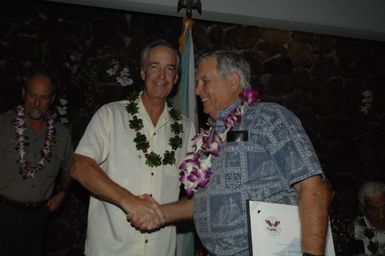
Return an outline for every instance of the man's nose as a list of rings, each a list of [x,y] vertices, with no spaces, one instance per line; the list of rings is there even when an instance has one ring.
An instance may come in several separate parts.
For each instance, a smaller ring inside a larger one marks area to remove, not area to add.
[[[164,78],[165,76],[166,71],[165,68],[160,68],[159,71],[159,76],[160,78]]]
[[[41,101],[40,97],[35,97],[33,103],[34,106],[39,106],[41,102]]]

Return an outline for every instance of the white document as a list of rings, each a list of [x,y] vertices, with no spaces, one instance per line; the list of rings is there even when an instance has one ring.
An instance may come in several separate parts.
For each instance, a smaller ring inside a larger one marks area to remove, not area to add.
[[[272,256],[276,255],[281,256],[302,256],[301,247],[301,239],[300,224],[298,212],[298,207],[296,206],[255,201],[249,201],[249,215],[250,243],[252,254],[254,256]],[[335,253],[329,221],[328,232],[326,241],[325,256],[335,256]]]

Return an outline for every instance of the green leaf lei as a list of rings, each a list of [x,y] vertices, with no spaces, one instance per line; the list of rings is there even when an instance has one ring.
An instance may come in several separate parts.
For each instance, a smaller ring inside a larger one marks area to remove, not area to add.
[[[166,150],[164,154],[162,160],[162,156],[152,151],[148,152],[150,145],[145,135],[140,132],[143,127],[143,120],[137,117],[139,111],[138,104],[137,100],[139,96],[139,92],[133,91],[135,92],[130,93],[127,99],[129,101],[126,107],[127,112],[133,117],[129,122],[129,127],[136,131],[136,136],[133,140],[136,144],[136,149],[143,151],[146,158],[146,164],[150,167],[157,167],[161,165],[172,165],[176,163],[175,154],[175,150],[182,147],[182,138],[178,135],[183,132],[183,125],[179,122],[182,118],[180,112],[176,110],[172,107],[171,99],[167,100],[167,105],[169,109],[169,113],[171,117],[174,121],[171,125],[171,130],[175,136],[169,139],[169,144],[171,147],[172,151]]]

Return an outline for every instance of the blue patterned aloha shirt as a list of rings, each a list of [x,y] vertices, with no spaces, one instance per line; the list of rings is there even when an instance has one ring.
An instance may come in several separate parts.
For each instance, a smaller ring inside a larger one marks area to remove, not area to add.
[[[258,103],[253,106],[246,108],[241,122],[232,131],[246,131],[248,135],[248,141],[223,142],[220,147],[220,156],[213,159],[212,170],[213,174],[207,187],[195,193],[194,198],[193,216],[197,232],[203,244],[208,250],[211,255],[233,255],[244,256],[249,255],[248,219],[247,214],[247,200],[254,200],[295,205],[297,204],[297,196],[292,185],[311,176],[323,174],[317,157],[310,140],[307,135],[298,118],[284,107],[274,103]],[[225,129],[223,119],[232,110],[240,105],[240,100],[229,106],[218,114],[217,123],[211,121],[217,131],[222,133]]]

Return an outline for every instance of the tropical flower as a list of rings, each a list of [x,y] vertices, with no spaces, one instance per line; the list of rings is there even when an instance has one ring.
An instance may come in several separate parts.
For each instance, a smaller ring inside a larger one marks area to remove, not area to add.
[[[26,129],[26,121],[24,115],[24,108],[21,104],[16,107],[17,116],[15,117],[14,124],[16,136],[15,138],[16,142],[16,150],[19,155],[17,162],[19,166],[19,172],[23,179],[27,179],[34,178],[35,174],[42,169],[46,161],[50,162],[52,155],[52,148],[54,144],[56,132],[55,125],[56,118],[56,114],[48,113],[47,118],[47,128],[45,136],[45,141],[41,150],[40,149],[41,158],[36,165],[24,158],[26,154],[25,146],[29,144],[28,137],[24,136],[24,132]]]
[[[111,63],[111,67],[106,70],[107,74],[112,78],[115,78],[116,81],[120,86],[125,87],[133,84],[133,80],[131,77],[128,66],[125,66],[121,67],[119,62],[116,60],[112,60]]]
[[[69,123],[68,113],[67,112],[67,108],[68,100],[64,98],[61,98],[59,99],[59,103],[56,107],[59,115],[60,121],[60,123],[64,124]]]
[[[212,174],[211,164],[212,156],[218,157],[220,152],[220,143],[226,140],[227,132],[236,126],[241,120],[243,112],[245,107],[253,104],[259,100],[258,92],[254,89],[250,88],[244,88],[240,96],[242,102],[240,106],[229,113],[223,120],[225,125],[226,130],[220,134],[211,127],[207,130],[201,129],[197,135],[192,138],[194,151],[186,154],[184,161],[180,164],[179,168],[181,171],[179,180],[184,186],[186,193],[190,195],[202,188],[205,188],[209,181]]]
[[[368,114],[369,110],[372,106],[373,100],[373,94],[371,90],[366,90],[361,93],[362,97],[360,108],[360,112],[364,113],[366,115]]]

